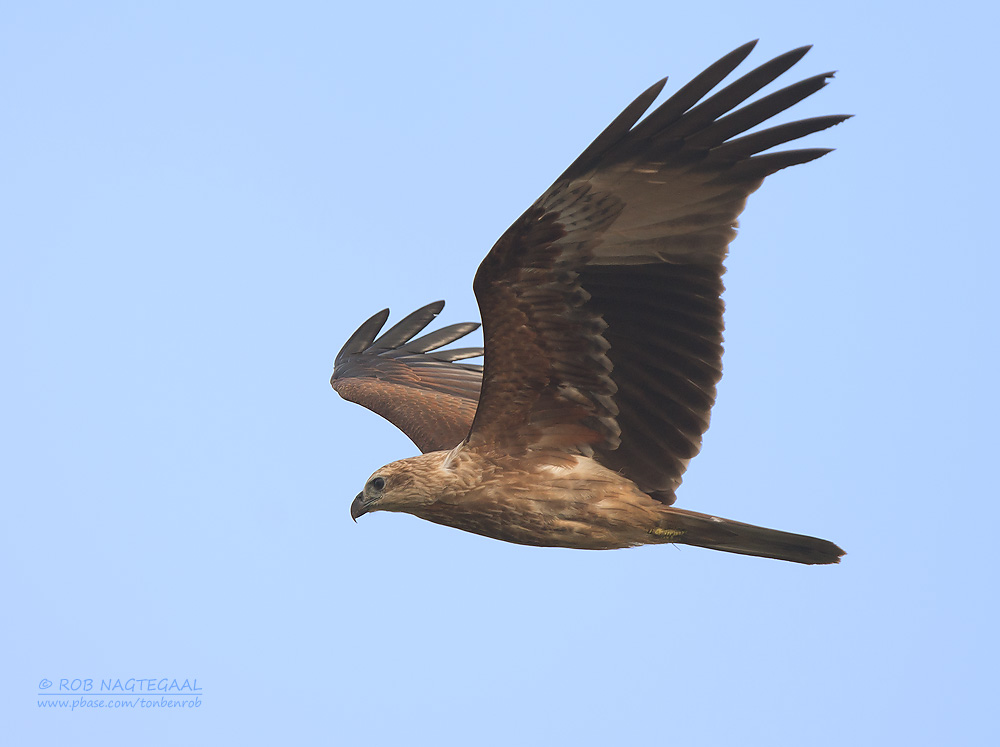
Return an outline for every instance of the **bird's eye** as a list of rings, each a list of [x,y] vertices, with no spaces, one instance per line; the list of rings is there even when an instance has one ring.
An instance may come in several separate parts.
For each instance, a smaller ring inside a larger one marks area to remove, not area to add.
[[[385,486],[385,481],[382,477],[377,477],[372,480],[370,484],[374,490],[378,491],[382,491]]]

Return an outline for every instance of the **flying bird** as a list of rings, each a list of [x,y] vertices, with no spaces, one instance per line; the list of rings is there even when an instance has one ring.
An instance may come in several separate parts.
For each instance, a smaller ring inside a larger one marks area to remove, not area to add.
[[[643,118],[665,85],[664,78],[633,101],[499,239],[479,266],[473,285],[483,321],[484,348],[444,348],[478,327],[475,323],[453,325],[416,338],[445,305],[441,301],[418,310],[377,338],[390,313],[385,309],[363,323],[336,357],[331,385],[342,396],[380,414],[404,431],[423,453],[377,469],[350,506],[353,519],[374,511],[395,511],[492,538],[526,545],[605,550],[654,543],[677,543],[807,564],[837,563],[844,552],[834,543],[673,507],[686,465],[699,451],[722,372],[724,259],[747,198],[769,174],[828,154],[829,149],[770,149],[845,121],[847,115],[817,116],[746,133],[825,86],[832,73],[814,76],[740,106],[802,59],[809,46],[785,53],[711,93],[750,54],[754,41],[721,58]],[[462,362],[483,354],[483,366]]]

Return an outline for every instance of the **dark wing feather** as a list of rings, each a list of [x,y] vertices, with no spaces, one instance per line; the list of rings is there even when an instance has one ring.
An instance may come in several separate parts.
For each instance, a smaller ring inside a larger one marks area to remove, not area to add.
[[[723,57],[639,122],[664,83],[657,83],[628,107],[503,235],[476,272],[475,289],[484,322],[485,370],[480,404],[468,443],[470,448],[489,448],[509,453],[586,454],[635,481],[642,490],[670,504],[689,459],[698,453],[721,375],[724,259],[746,199],[771,172],[821,156],[828,150],[805,149],[758,155],[763,151],[844,121],[844,116],[818,117],[744,134],[824,86],[830,74],[816,76],[740,106],[802,58],[808,47],[780,55],[709,96],[710,92],[744,60],[754,46],[752,42]]]
[[[465,336],[479,327],[477,323],[454,324],[415,338],[443,309],[444,301],[428,305],[409,315],[376,339],[389,314],[387,309],[377,313],[360,326],[337,355],[331,385],[343,398],[357,403],[381,415],[398,427],[424,452],[453,448],[467,436],[476,410],[482,377],[482,366],[454,362],[483,355],[483,349],[478,347],[438,349]]]

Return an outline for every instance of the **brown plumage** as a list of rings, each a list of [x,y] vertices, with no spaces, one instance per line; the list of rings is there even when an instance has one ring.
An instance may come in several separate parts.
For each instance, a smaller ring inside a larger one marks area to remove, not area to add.
[[[455,362],[482,353],[478,348],[439,350],[477,327],[459,324],[412,340],[440,312],[443,302],[422,308],[376,339],[389,311],[366,320],[337,357],[332,385],[341,395],[387,417],[410,437],[425,454],[393,463],[375,472],[352,505],[352,517],[379,510],[397,511],[497,539],[531,545],[608,549],[651,543],[679,543],[810,564],[838,562],[844,551],[827,541],[736,522],[672,507],[687,462],[698,453],[721,375],[723,262],[747,197],[773,172],[825,155],[824,148],[761,152],[839,123],[845,116],[818,117],[742,134],[823,87],[832,73],[809,78],[739,108],[742,103],[801,59],[809,47],[791,51],[755,69],[713,95],[707,96],[751,52],[752,42],[723,57],[641,120],[666,81],[660,81],[632,103],[500,238],[481,264],[473,284],[484,323],[484,367]]]

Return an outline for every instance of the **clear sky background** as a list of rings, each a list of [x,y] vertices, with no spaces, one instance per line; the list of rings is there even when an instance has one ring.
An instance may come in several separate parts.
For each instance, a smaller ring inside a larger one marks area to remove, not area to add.
[[[0,21],[0,317],[3,328],[0,718],[8,744],[466,744],[905,745],[988,744],[997,734],[997,318],[995,9],[953,1],[928,12],[911,3],[504,3],[502,7],[304,3],[6,3]],[[470,281],[492,242],[635,95],[666,74],[669,93],[726,52],[757,36],[762,40],[743,70],[806,42],[817,45],[783,82],[835,69],[837,80],[794,110],[797,117],[853,112],[855,119],[806,141],[837,152],[775,176],[751,199],[728,265],[726,373],[703,452],[690,467],[677,505],[834,540],[849,552],[839,567],[809,567],[681,547],[652,547],[604,553],[516,547],[389,513],[350,522],[349,504],[373,469],[417,451],[390,423],[337,397],[327,385],[334,355],[350,332],[371,313],[391,305],[394,319],[431,300],[448,299],[440,324],[479,319]],[[195,710],[41,710],[36,703],[41,679],[197,678],[203,704]]]

